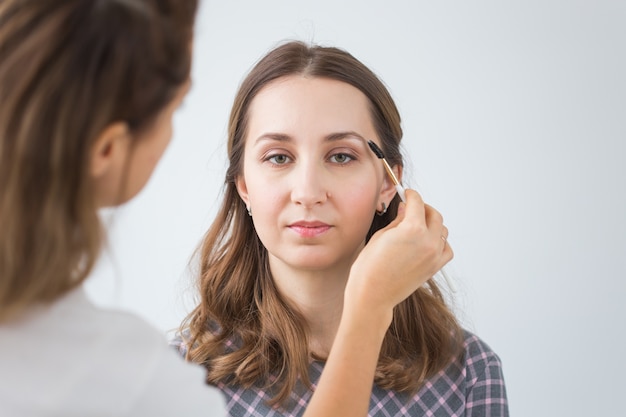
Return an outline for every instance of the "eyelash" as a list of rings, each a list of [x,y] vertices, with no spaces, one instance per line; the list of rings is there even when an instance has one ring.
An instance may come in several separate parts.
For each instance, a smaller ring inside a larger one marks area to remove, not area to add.
[[[269,155],[263,159],[268,162],[273,166],[279,167],[287,164],[291,159],[288,155],[281,153],[275,154]],[[346,165],[358,159],[353,155],[349,153],[345,152],[338,152],[331,155],[328,159],[332,161],[335,157],[340,156],[347,158],[348,160],[344,162],[333,162],[339,165]],[[278,163],[273,160],[278,157],[283,157],[288,160],[282,163]]]

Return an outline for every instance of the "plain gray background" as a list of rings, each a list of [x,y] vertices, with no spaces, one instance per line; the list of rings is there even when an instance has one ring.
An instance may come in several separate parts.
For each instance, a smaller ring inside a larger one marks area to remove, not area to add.
[[[175,327],[192,306],[187,295],[190,284],[189,259],[215,212],[224,176],[227,118],[238,84],[257,59],[281,41],[296,39],[345,48],[376,72],[390,89],[404,119],[405,184],[415,188],[444,215],[456,256],[448,268],[457,289],[454,306],[464,326],[480,335],[503,360],[512,416],[623,416],[625,362],[626,230],[626,2],[617,0],[433,1],[205,1],[200,12],[194,49],[193,89],[176,117],[174,139],[146,189],[133,202],[104,215],[110,227],[110,246],[89,283],[89,292],[98,303],[133,310],[164,331]]]

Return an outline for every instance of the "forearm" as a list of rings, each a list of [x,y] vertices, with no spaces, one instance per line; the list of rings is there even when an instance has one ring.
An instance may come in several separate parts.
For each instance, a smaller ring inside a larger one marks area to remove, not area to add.
[[[374,376],[383,339],[391,320],[391,312],[380,314],[373,311],[363,312],[344,310],[339,329],[323,372],[317,387],[304,415],[306,417],[340,416],[345,417],[360,417],[367,416]]]
[[[367,415],[376,368],[383,340],[392,319],[394,306],[404,300],[446,264],[453,256],[451,248],[445,241],[448,233],[440,214],[431,207],[424,204],[419,194],[412,190],[407,190],[407,204],[399,206],[397,218],[384,229],[377,232],[363,249],[352,266],[345,293],[343,315],[328,360],[310,404],[305,413],[305,417],[339,416],[344,417],[362,417]]]

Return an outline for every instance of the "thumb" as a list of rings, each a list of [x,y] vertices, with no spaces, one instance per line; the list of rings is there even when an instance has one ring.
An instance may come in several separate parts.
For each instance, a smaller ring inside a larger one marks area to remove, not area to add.
[[[394,220],[391,222],[384,228],[381,230],[385,230],[394,228],[405,218],[406,212],[406,203],[402,202],[400,202],[397,210],[397,214]]]

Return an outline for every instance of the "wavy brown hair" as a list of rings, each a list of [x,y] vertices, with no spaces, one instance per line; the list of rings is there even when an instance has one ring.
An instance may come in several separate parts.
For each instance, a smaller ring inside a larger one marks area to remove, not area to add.
[[[246,387],[259,386],[273,392],[272,405],[282,405],[299,379],[309,385],[308,369],[312,355],[308,347],[307,325],[301,313],[284,299],[273,282],[266,249],[258,237],[245,207],[236,190],[235,180],[243,171],[243,155],[250,105],[255,96],[269,83],[279,78],[295,74],[339,80],[355,87],[365,94],[369,100],[371,115],[385,155],[391,165],[403,165],[399,148],[402,132],[400,115],[387,89],[372,71],[347,52],[333,47],[309,46],[300,42],[289,42],[274,49],[258,62],[243,81],[236,96],[230,117],[228,136],[228,156],[230,164],[226,175],[224,200],[216,218],[206,235],[200,248],[199,305],[188,315],[181,328],[188,347],[187,359],[207,366],[209,383],[241,384]],[[427,378],[435,374],[456,357],[461,345],[461,331],[454,316],[445,303],[441,291],[431,279],[425,288],[421,288],[395,308],[392,323],[385,336],[374,381],[381,387],[406,392],[415,392]],[[375,216],[366,240],[396,217],[399,200],[396,195],[385,215]]]
[[[159,113],[172,99],[189,77],[191,62],[191,43],[197,0],[1,0],[0,6],[0,166],[0,322],[5,321],[36,303],[53,301],[81,283],[87,277],[99,253],[103,235],[88,168],[94,140],[112,122],[125,121],[133,134],[150,127]]]

